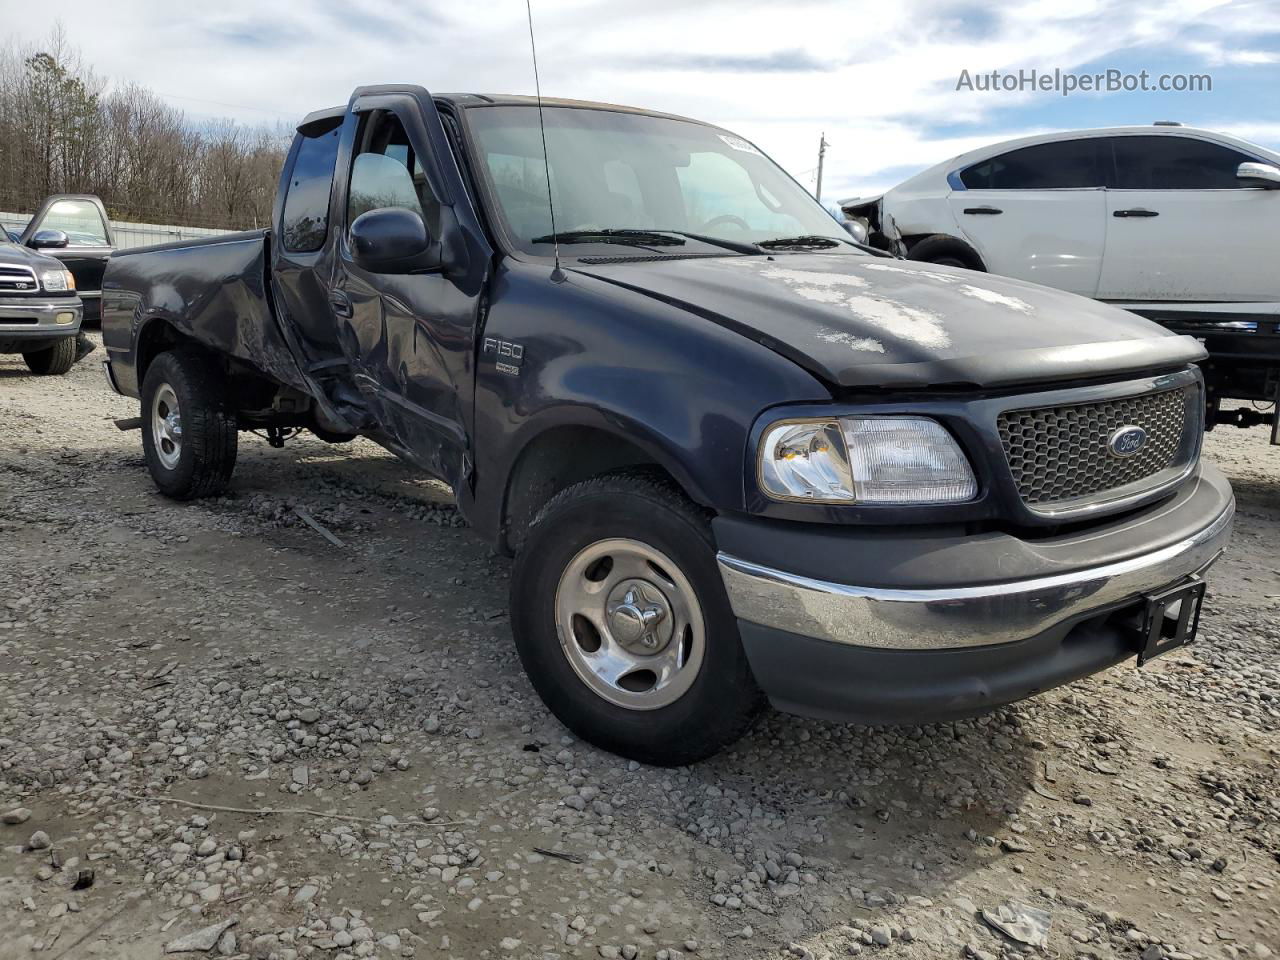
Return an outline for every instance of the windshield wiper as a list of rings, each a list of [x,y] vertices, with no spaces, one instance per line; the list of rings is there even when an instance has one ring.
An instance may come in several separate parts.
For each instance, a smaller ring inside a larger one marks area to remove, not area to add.
[[[744,254],[758,254],[759,250],[756,244],[746,241],[738,241],[697,233],[679,230],[665,230],[661,232],[677,235]]]
[[[841,246],[842,242],[833,238],[814,235],[807,235],[787,238],[779,238],[758,242],[755,246],[765,249],[828,249]]]
[[[608,243],[638,246],[680,246],[685,244],[685,239],[664,233],[630,229],[606,229],[595,230],[577,230],[554,234],[550,234],[532,238],[532,243],[553,243],[557,241],[564,244],[579,243]]]

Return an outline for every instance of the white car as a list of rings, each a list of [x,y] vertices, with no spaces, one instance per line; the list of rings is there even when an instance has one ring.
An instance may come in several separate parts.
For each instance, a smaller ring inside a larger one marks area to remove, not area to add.
[[[1280,315],[1280,154],[1228,135],[1165,122],[1152,125],[1086,130],[1021,138],[967,152],[918,174],[880,196],[842,201],[841,208],[854,224],[865,228],[872,244],[918,260],[966,267],[1030,281],[1114,303],[1174,326],[1181,320],[1257,322]]]

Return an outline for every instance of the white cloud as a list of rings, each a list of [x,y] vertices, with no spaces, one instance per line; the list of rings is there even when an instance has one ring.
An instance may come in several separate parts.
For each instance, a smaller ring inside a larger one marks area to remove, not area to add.
[[[1032,94],[978,95],[955,92],[958,72],[1027,67],[1068,69],[1149,49],[1155,70],[1173,51],[1205,63],[1264,64],[1276,59],[1264,44],[1277,25],[1271,0],[1153,0],[1140,6],[1118,0],[1041,1],[996,7],[971,0],[908,0],[896,3],[752,0],[618,2],[614,0],[534,0],[544,94],[633,103],[719,122],[756,141],[803,182],[811,183],[820,131],[832,142],[823,194],[828,198],[887,186],[885,171],[926,166],[983,143],[1034,132],[999,121],[1001,110],[1031,104]],[[0,19],[30,40],[46,33],[58,15],[91,64],[115,80],[144,83],[193,114],[231,115],[247,121],[294,120],[311,109],[344,101],[354,85],[407,80],[438,89],[531,93],[533,88],[524,0],[467,5],[440,2],[394,5],[368,0],[320,0],[263,6],[260,0],[226,0],[198,7],[151,0],[116,0],[109,4],[30,4],[28,0],[0,0]],[[932,132],[966,122],[988,132],[962,136]],[[1054,104],[1042,98],[1044,118],[1026,126],[1051,127]]]

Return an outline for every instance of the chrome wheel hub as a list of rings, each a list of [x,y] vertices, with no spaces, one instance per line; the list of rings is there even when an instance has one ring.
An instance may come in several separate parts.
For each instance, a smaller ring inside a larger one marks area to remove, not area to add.
[[[642,580],[627,580],[615,587],[611,594],[612,600],[607,604],[609,630],[623,648],[634,654],[646,655],[660,652],[671,639],[671,608],[662,592]]]
[[[157,389],[153,399],[151,414],[151,427],[156,453],[162,465],[167,469],[176,469],[181,453],[182,424],[176,393],[169,384],[164,383]]]
[[[565,568],[556,592],[555,607],[558,634],[562,651],[577,676],[596,694],[614,705],[636,710],[653,710],[672,704],[687,692],[701,668],[705,651],[705,631],[701,608],[691,582],[667,555],[640,541],[620,538],[598,541],[582,549]]]

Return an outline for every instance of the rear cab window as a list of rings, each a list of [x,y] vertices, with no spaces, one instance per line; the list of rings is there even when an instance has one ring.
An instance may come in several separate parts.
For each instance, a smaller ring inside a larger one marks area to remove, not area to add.
[[[287,188],[282,219],[282,240],[285,250],[296,253],[316,252],[323,247],[327,235],[330,198],[341,126],[337,125],[333,129],[316,136],[301,136]]]

